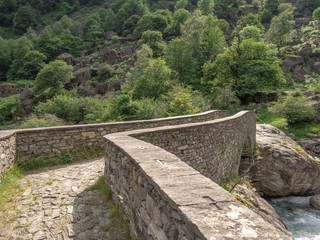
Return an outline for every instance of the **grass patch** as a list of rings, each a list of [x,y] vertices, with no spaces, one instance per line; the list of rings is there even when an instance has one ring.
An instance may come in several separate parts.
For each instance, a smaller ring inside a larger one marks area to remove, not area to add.
[[[256,113],[259,118],[259,123],[262,124],[269,124],[282,130],[285,130],[289,132],[294,134],[297,140],[301,139],[302,138],[306,138],[308,133],[312,133],[317,134],[320,132],[320,123],[313,122],[299,123],[291,124],[287,125],[286,122],[287,122],[286,118],[281,117],[274,114],[270,112],[267,108],[263,108],[262,110]]]
[[[109,217],[114,219],[114,221],[110,224],[102,227],[101,230],[106,232],[110,230],[111,228],[115,230],[117,237],[116,239],[123,240],[131,240],[130,231],[127,223],[122,216],[119,210],[119,205],[115,203],[112,199],[111,191],[110,191],[105,183],[104,178],[103,176],[100,176],[95,184],[87,188],[86,190],[91,191],[98,190],[99,192],[99,197],[105,200],[106,201],[110,201],[112,205],[112,209],[111,209]]]
[[[6,208],[6,203],[10,203],[13,201],[13,197],[15,196],[23,190],[18,182],[18,181],[23,175],[23,171],[20,167],[15,166],[11,169],[4,173],[1,179],[0,188],[0,211],[4,211]]]
[[[38,169],[45,167],[54,166],[64,164],[73,163],[74,161],[74,156],[68,153],[56,158],[46,159],[44,158],[46,157],[41,157],[33,161],[29,161],[25,162],[22,164],[21,165],[22,168],[27,171],[31,170]]]

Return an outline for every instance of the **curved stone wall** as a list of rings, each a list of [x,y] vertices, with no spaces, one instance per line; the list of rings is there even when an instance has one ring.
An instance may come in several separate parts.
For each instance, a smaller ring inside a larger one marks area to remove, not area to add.
[[[206,122],[139,130],[106,135],[105,180],[110,187],[115,201],[119,204],[121,210],[129,221],[132,235],[142,239],[247,239],[291,239],[291,237],[280,231],[243,205],[235,200],[233,196],[215,183],[229,176],[232,171],[238,170],[241,156],[252,152],[255,139],[255,116],[250,112],[242,112],[234,116]],[[201,172],[215,181],[213,181],[201,174]]]
[[[13,131],[1,131],[0,134],[0,183],[1,181],[1,177],[5,171],[6,171],[12,168],[14,164],[16,153],[16,143],[15,132]]]

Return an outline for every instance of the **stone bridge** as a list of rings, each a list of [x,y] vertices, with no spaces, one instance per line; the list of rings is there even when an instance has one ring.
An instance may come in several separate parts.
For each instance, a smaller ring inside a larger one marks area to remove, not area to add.
[[[229,177],[233,172],[237,173],[243,161],[252,156],[255,140],[255,115],[247,110],[227,118],[228,113],[224,111],[210,111],[204,113],[170,118],[140,121],[82,125],[8,131],[0,131],[0,175],[15,163],[22,164],[27,161],[32,161],[41,156],[49,158],[59,156],[64,153],[75,153],[86,149],[105,146],[105,182],[110,187],[114,199],[130,225],[131,236],[140,239],[211,239],[289,239],[286,235],[267,222],[261,217],[236,200],[233,195],[221,188],[218,184]],[[69,235],[71,239],[75,236]]]

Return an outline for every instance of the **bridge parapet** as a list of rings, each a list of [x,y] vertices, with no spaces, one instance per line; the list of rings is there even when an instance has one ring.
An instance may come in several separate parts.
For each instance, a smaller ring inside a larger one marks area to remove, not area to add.
[[[115,201],[119,204],[121,210],[129,221],[131,233],[141,239],[262,239],[292,239],[239,202],[229,193],[220,187],[217,183],[230,176],[232,171],[238,171],[242,154],[248,156],[248,152],[252,153],[255,140],[255,126],[256,120],[254,114],[250,112],[242,112],[231,117],[199,123],[194,123],[125,132],[106,135],[105,180],[110,187]]]

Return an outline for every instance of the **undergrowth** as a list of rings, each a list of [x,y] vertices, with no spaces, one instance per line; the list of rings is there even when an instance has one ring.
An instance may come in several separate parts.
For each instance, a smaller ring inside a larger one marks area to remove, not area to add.
[[[111,191],[108,188],[105,183],[104,178],[103,176],[100,176],[95,184],[86,189],[90,191],[98,190],[99,192],[99,197],[105,201],[110,201],[110,202],[112,206],[109,217],[114,219],[115,220],[111,223],[105,226],[101,227],[102,232],[103,231],[108,231],[112,229],[115,230],[117,237],[116,239],[123,240],[131,240],[130,233],[130,231],[127,223],[122,216],[119,210],[119,205],[115,203],[112,199]]]

